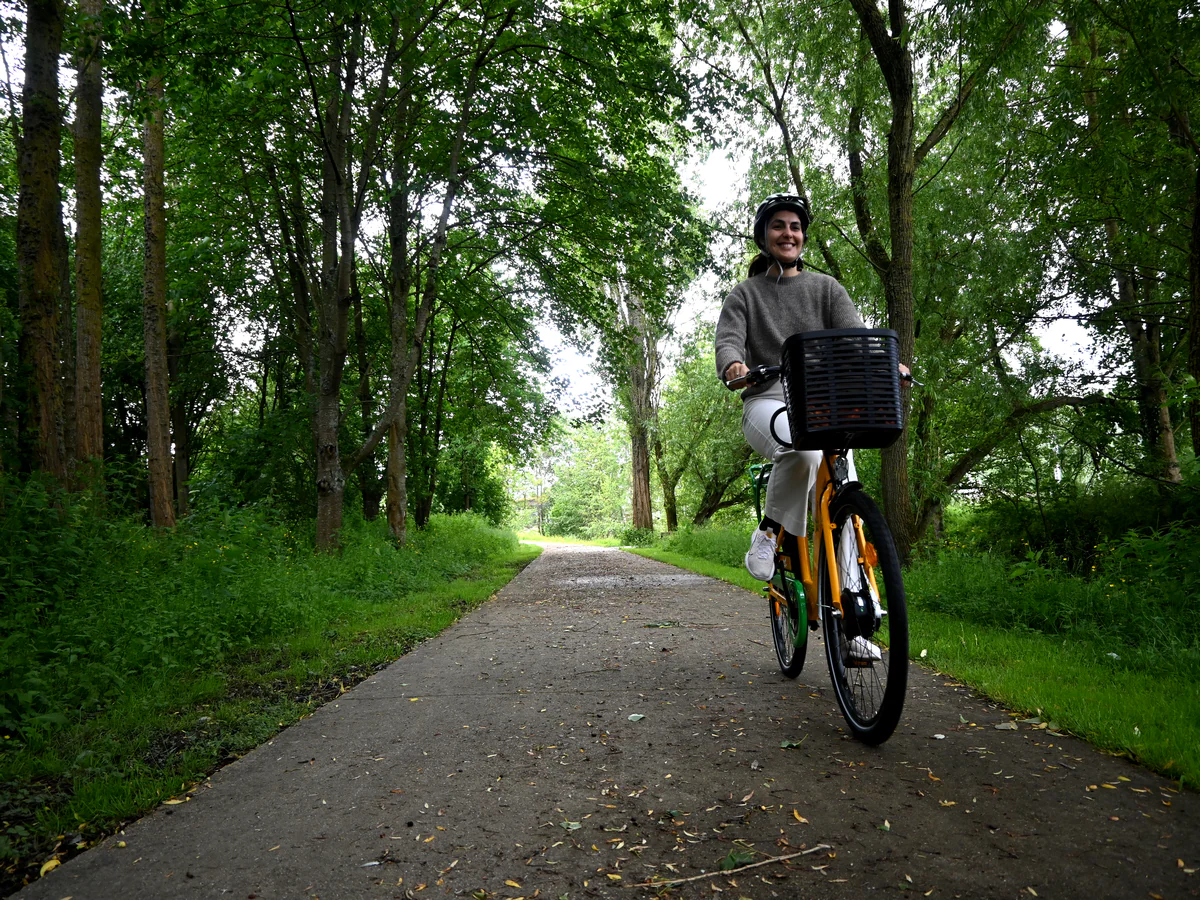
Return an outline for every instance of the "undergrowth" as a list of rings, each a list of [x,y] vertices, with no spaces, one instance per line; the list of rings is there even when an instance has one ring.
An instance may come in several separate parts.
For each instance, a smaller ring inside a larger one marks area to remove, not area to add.
[[[148,529],[135,520],[106,518],[82,503],[27,485],[20,491],[4,483],[0,524],[0,818],[0,896],[20,886],[48,860],[65,857],[168,797],[186,790],[217,766],[234,758],[436,633],[499,589],[538,550],[519,546],[514,535],[474,516],[434,517],[427,528],[411,532],[408,547],[396,549],[383,523],[347,522],[338,554],[314,554],[311,533],[279,520],[266,507],[206,512],[191,516],[170,532]]]

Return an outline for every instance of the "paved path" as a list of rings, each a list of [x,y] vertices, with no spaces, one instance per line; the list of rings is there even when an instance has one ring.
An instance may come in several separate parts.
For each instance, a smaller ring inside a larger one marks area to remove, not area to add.
[[[861,897],[866,893],[914,890],[935,898],[1180,898],[1198,896],[1200,876],[1184,871],[1200,863],[1200,796],[1174,793],[1164,780],[1076,741],[1031,729],[996,731],[1010,716],[938,674],[915,670],[902,726],[886,745],[872,749],[845,738],[815,638],[801,679],[791,683],[776,672],[762,599],[747,592],[619,551],[552,546],[494,600],[368,681],[212,777],[186,804],[165,806],[19,893],[20,898],[216,898],[646,897],[647,878],[689,878],[666,897]],[[739,849],[754,859],[793,858],[711,878],[721,859]]]

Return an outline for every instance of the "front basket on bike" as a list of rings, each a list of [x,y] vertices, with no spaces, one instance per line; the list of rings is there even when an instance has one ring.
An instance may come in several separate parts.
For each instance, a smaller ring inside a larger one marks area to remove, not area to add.
[[[797,333],[784,343],[782,362],[782,379],[794,448],[807,450],[887,447],[897,440],[903,429],[899,371],[898,334],[890,329],[838,329]]]

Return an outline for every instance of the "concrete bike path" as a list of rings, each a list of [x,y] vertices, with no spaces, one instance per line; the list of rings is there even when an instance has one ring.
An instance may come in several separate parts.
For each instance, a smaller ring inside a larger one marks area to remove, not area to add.
[[[737,588],[618,551],[552,546],[492,601],[391,666],[214,776],[181,805],[166,805],[17,894],[22,900],[199,897],[262,898],[651,897],[650,878],[688,879],[664,894],[673,897],[861,897],[864,891],[914,891],[936,898],[1178,898],[1198,895],[1200,877],[1186,872],[1200,861],[1200,797],[1172,792],[1165,780],[1077,741],[1019,724],[1017,731],[995,729],[1013,718],[942,676],[915,668],[901,728],[883,747],[869,748],[846,738],[827,680],[819,637],[811,638],[806,669],[795,683],[777,674],[762,598]],[[791,858],[712,877],[732,850],[748,859]]]

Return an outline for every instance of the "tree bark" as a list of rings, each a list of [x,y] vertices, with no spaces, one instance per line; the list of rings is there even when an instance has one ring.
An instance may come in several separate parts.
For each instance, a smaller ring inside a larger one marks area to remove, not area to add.
[[[1193,379],[1193,390],[1200,390],[1200,155],[1196,160],[1195,185],[1192,198],[1192,220],[1189,253],[1189,285],[1188,370]],[[1189,414],[1193,453],[1200,459],[1200,398],[1194,398],[1189,401]]]
[[[370,367],[363,315],[362,295],[358,285],[357,270],[356,266],[352,279],[352,299],[353,303],[356,353],[359,381],[357,393],[360,407],[361,425],[364,443],[369,439],[372,428],[371,418],[373,403],[370,375]],[[382,483],[376,470],[375,455],[373,451],[364,457],[358,468],[362,496],[363,514],[366,521],[373,521],[378,517],[382,495]]]
[[[320,130],[324,146],[320,208],[322,235],[318,338],[319,379],[314,418],[317,499],[316,548],[324,553],[336,549],[343,520],[345,476],[341,461],[339,434],[342,383],[347,347],[352,262],[357,235],[350,217],[349,174],[346,168],[346,146],[349,139],[352,100],[357,73],[357,52],[362,20],[355,18],[347,54],[345,26],[340,29],[327,76],[331,89]]]
[[[174,527],[176,519],[173,498],[167,343],[164,177],[164,83],[161,74],[155,73],[146,82],[146,93],[150,108],[144,127],[144,251],[143,318],[145,353],[147,444],[151,523],[158,527]]]
[[[174,496],[178,515],[185,518],[190,512],[189,482],[190,478],[191,430],[188,413],[187,397],[182,389],[184,362],[186,355],[186,338],[177,321],[178,311],[173,301],[167,301],[168,326],[167,331],[167,351],[168,385],[175,385],[175,392],[170,402],[170,418],[173,449]]]
[[[75,403],[75,460],[83,465],[93,460],[89,477],[97,477],[104,452],[101,370],[102,331],[101,238],[102,194],[101,190],[102,44],[101,18],[104,0],[79,0],[82,38],[77,56],[77,93],[74,142],[76,181],[76,227],[75,252],[76,316]]]
[[[911,366],[915,345],[913,302],[913,185],[916,165],[914,131],[914,72],[905,29],[903,3],[899,0],[889,2],[891,35],[874,0],[851,0],[884,78],[890,96],[892,116],[887,139],[887,189],[890,232],[890,252],[886,269],[881,272],[889,326],[898,333],[900,362]],[[882,450],[882,495],[884,510],[901,562],[908,563],[914,540],[914,522],[908,478],[908,427],[891,447]],[[907,423],[908,395],[905,391],[905,419]]]
[[[30,0],[27,6],[22,132],[18,153],[19,192],[17,226],[18,290],[21,330],[19,353],[25,396],[21,408],[19,446],[24,465],[38,468],[65,483],[67,471],[62,434],[63,397],[60,378],[59,327],[65,247],[61,242],[62,220],[59,189],[61,114],[58,93],[58,59],[62,43],[63,9],[60,0]]]
[[[661,440],[656,436],[653,442],[654,459],[659,476],[660,487],[663,495],[663,507],[664,523],[667,533],[675,533],[678,528],[678,513],[676,491],[679,478],[682,473],[682,467],[675,471],[671,471],[667,464]]]
[[[634,529],[653,529],[653,518],[650,491],[650,477],[649,444],[647,430],[643,421],[629,423],[631,446],[631,461],[633,476],[632,499],[632,518]]]

